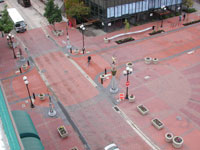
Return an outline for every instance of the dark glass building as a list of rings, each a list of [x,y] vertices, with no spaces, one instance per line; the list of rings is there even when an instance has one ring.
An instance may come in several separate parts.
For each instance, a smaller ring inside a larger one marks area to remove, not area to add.
[[[91,8],[91,12],[94,17],[99,19],[99,20],[102,24],[103,25],[105,30],[112,28],[113,25],[121,24],[125,20],[123,19],[128,19],[131,24],[135,23],[140,21],[149,19],[153,17],[160,17],[159,15],[159,11],[167,11],[167,10],[171,12],[180,12],[182,9],[182,0],[84,0],[85,4],[89,6]]]

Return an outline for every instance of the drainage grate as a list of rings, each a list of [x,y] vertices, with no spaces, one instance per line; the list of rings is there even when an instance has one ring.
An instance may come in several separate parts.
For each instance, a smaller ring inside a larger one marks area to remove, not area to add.
[[[115,111],[119,112],[120,111],[118,107],[116,106],[113,107]]]
[[[78,148],[76,147],[74,147],[69,150],[78,150]]]

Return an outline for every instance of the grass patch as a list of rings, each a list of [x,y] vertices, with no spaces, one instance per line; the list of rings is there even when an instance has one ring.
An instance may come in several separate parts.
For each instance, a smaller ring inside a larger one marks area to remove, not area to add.
[[[114,41],[118,44],[126,43],[127,42],[133,41],[136,40],[131,37],[129,37],[127,38],[116,41]]]
[[[193,24],[198,23],[200,22],[200,20],[197,20],[190,22],[182,24],[185,26]]]

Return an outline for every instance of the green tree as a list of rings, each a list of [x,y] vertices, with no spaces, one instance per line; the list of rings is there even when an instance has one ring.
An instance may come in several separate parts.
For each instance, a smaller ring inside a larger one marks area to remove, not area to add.
[[[125,25],[125,32],[128,32],[130,29],[130,24],[126,18],[124,23]]]
[[[65,3],[66,12],[67,16],[78,19],[80,19],[84,16],[86,16],[90,14],[90,8],[84,5],[84,4],[81,0],[81,2],[78,0],[66,0]]]
[[[48,0],[47,4],[46,4],[44,16],[45,16],[50,24],[53,25],[54,30],[56,30],[55,25],[56,22],[58,22],[62,21],[62,18],[61,11],[58,6],[54,4],[54,0]]]
[[[7,6],[5,6],[3,11],[2,12],[2,18],[0,20],[0,31],[4,31],[2,32],[8,33],[13,29],[14,25],[14,24],[10,18],[7,10]]]
[[[194,2],[193,0],[183,0],[183,4],[188,8],[193,6]]]

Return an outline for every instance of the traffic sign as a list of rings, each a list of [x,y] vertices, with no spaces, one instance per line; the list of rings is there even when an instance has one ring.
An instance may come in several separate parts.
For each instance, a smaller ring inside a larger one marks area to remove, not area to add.
[[[130,84],[130,82],[128,80],[126,83],[126,86],[129,86]]]
[[[122,101],[124,98],[124,93],[120,93],[119,96],[119,97]]]

